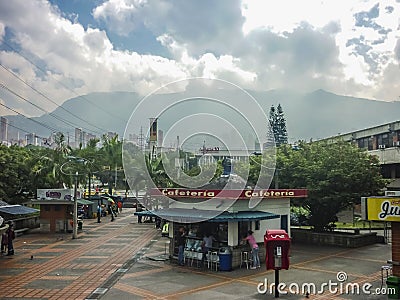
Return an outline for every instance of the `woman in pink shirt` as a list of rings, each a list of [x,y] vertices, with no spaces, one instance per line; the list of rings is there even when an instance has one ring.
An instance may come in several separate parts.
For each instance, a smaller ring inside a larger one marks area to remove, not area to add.
[[[258,253],[259,251],[258,245],[253,235],[253,231],[251,230],[249,230],[248,232],[248,236],[243,240],[247,240],[252,250],[253,263],[253,267],[251,269],[261,268],[260,267],[260,261]]]

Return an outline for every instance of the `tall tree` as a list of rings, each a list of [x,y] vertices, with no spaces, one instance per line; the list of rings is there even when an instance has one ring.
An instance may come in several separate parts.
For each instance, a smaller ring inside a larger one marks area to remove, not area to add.
[[[278,104],[277,108],[276,108],[272,105],[270,109],[269,116],[269,121],[273,135],[274,135],[275,142],[278,147],[283,144],[287,144],[288,140],[287,130],[286,126],[286,122],[283,110],[281,104]]]
[[[269,112],[269,127],[274,137],[276,145],[278,145],[278,137],[277,114],[275,107],[272,105]]]
[[[109,193],[112,193],[113,180],[115,184],[117,180],[117,173],[122,167],[122,147],[123,143],[118,139],[118,135],[110,137],[106,134],[102,136],[102,147],[99,152],[103,155],[104,163],[103,161],[104,166],[109,166],[108,178],[107,182],[108,182]],[[121,181],[124,177],[120,177]]]
[[[281,104],[278,104],[277,108],[276,117],[277,137],[278,142],[278,146],[283,144],[287,144],[288,142],[288,137],[286,125],[286,122],[283,110]]]

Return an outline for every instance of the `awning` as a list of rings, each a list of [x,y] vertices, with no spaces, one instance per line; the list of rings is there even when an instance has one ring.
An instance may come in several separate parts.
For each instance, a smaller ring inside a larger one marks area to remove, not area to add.
[[[147,211],[137,212],[133,213],[136,215],[145,216],[150,216],[154,217],[157,216],[164,219],[169,219],[175,222],[181,223],[185,223],[198,222],[207,220],[209,222],[229,222],[248,221],[252,221],[281,218],[276,214],[268,212],[260,211],[250,211],[228,212],[227,211],[223,212],[218,215],[218,211],[194,209],[172,208],[169,209],[164,209]]]
[[[29,207],[18,205],[10,205],[8,206],[0,206],[0,213],[4,213],[14,215],[22,215],[34,213],[38,212],[39,210]]]
[[[77,202],[79,204],[86,205],[90,205],[94,204],[94,202],[84,199],[78,199]]]

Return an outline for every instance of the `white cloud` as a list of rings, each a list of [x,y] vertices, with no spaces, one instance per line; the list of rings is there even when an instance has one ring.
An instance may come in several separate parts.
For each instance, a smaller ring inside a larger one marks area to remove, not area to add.
[[[0,22],[0,38],[2,39],[5,35],[5,28],[4,24]]]
[[[341,94],[392,99],[400,92],[395,84],[393,89],[389,88],[391,80],[397,80],[394,70],[399,66],[400,54],[398,20],[399,4],[392,0],[380,5],[380,15],[372,20],[386,31],[382,34],[370,27],[355,26],[355,14],[363,11],[368,12],[376,3],[372,1],[316,1],[257,1],[247,0],[243,2],[228,0],[221,1],[153,0],[106,0],[92,11],[94,18],[106,25],[106,30],[101,30],[92,25],[88,28],[64,18],[62,12],[47,2],[15,0],[11,2],[2,1],[0,5],[0,36],[4,35],[6,28],[22,52],[47,70],[46,75],[11,51],[0,52],[0,61],[33,85],[60,103],[70,97],[95,91],[129,90],[145,94],[166,83],[187,77],[200,76],[230,80],[244,88],[265,89],[289,88],[307,91],[322,88]],[[142,55],[132,51],[116,49],[106,34],[110,30],[122,36],[144,27],[150,31],[170,54],[170,59],[150,54]],[[0,75],[10,85],[23,90],[25,94],[41,104],[44,100],[22,85],[18,86],[3,70]],[[393,6],[393,12],[385,11],[385,5]],[[73,92],[61,85],[57,81],[67,85]],[[384,38],[383,42],[374,44],[379,38]],[[355,38],[354,44],[348,45],[350,40]]]
[[[14,41],[40,65],[47,69],[47,73],[43,74],[15,53],[5,52],[0,57],[1,62],[6,65],[28,81],[40,87],[52,98],[61,103],[66,99],[76,95],[55,81],[66,83],[76,94],[84,94],[95,91],[132,90],[145,94],[162,84],[174,80],[186,77],[185,68],[175,61],[158,56],[146,55],[140,55],[134,52],[115,50],[105,32],[94,28],[85,29],[79,24],[73,23],[61,16],[58,11],[45,2],[31,2],[27,6],[25,1],[14,1],[12,6],[2,5],[0,17],[14,34]],[[13,12],[18,14],[25,13],[30,16],[26,19],[13,17]],[[30,19],[36,19],[34,23],[29,23]],[[32,93],[36,98],[41,98]]]
[[[102,20],[108,24],[112,30],[116,32],[121,35],[128,35],[131,31],[135,29],[139,22],[137,19],[139,10],[145,5],[146,1],[144,0],[110,0],[103,3],[97,7],[93,11],[93,15],[95,19]]]

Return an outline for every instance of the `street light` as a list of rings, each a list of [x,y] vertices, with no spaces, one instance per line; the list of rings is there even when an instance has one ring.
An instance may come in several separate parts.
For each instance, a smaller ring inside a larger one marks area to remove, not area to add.
[[[74,201],[73,218],[73,239],[76,239],[77,237],[77,221],[78,223],[77,216],[77,209],[78,211],[77,202],[77,194],[78,176],[79,175],[78,171],[76,171],[75,176],[74,193]]]
[[[77,196],[78,176],[84,174],[79,174],[79,172],[75,170],[75,173],[68,173],[63,170],[64,167],[68,164],[72,162],[83,163],[85,166],[88,162],[91,163],[90,161],[84,158],[72,156],[67,156],[68,160],[68,161],[61,165],[60,170],[64,175],[71,176],[75,176],[74,191],[74,195],[73,216],[73,234],[72,238],[77,240],[77,221],[78,223],[77,212],[78,209]]]

